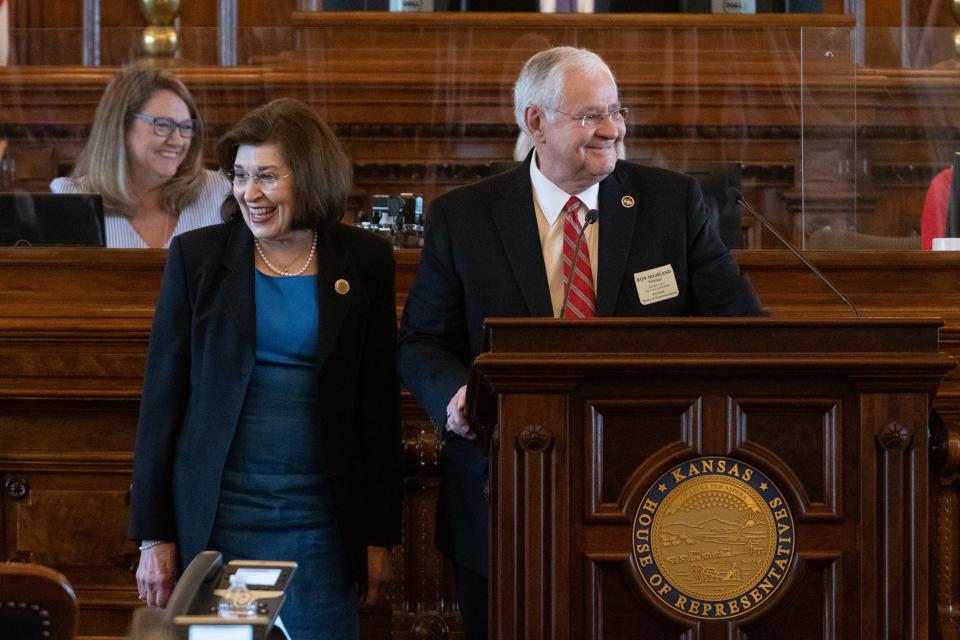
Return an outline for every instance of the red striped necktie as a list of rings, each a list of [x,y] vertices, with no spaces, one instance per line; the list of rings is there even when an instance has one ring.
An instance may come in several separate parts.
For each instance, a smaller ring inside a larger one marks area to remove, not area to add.
[[[589,248],[587,241],[581,241],[579,254],[574,265],[574,257],[581,226],[578,216],[582,203],[577,197],[571,196],[564,208],[563,280],[565,292],[569,286],[566,306],[562,311],[564,318],[577,318],[594,317],[596,304],[593,278],[590,261]]]

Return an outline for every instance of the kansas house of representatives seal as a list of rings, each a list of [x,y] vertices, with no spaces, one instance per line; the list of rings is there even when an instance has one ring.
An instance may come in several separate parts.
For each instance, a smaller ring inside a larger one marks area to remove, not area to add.
[[[658,600],[688,616],[700,619],[726,619],[742,615],[762,606],[784,581],[794,556],[795,530],[793,519],[782,493],[771,481],[754,467],[741,461],[724,457],[705,457],[682,463],[661,476],[645,494],[634,518],[633,531],[633,557],[644,583]]]

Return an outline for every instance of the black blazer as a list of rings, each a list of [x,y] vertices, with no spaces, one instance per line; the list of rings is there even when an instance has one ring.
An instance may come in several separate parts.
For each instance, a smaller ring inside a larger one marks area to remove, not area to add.
[[[180,234],[171,244],[154,317],[136,437],[129,534],[132,539],[176,540],[182,567],[208,544],[216,512],[222,473],[255,362],[255,311],[253,237],[242,220]],[[326,471],[333,487],[337,521],[357,578],[362,578],[366,545],[386,546],[400,542],[401,513],[399,407],[395,363],[396,322],[393,249],[371,233],[342,224],[319,234],[317,250],[319,335],[317,356],[320,420]],[[334,284],[340,278],[350,283],[347,294],[337,293]]]
[[[400,335],[399,367],[403,381],[437,425],[444,425],[448,401],[467,380],[468,364],[483,348],[483,320],[487,317],[551,317],[553,313],[533,202],[528,159],[519,167],[436,199],[429,209],[424,251],[405,306]],[[620,161],[613,172],[600,183],[597,292],[597,316],[753,316],[762,314],[758,298],[708,218],[699,186],[693,178],[682,174]],[[454,437],[445,448],[441,465],[442,486],[438,538],[441,549],[472,570],[486,574],[486,504],[482,501],[485,462],[475,448]],[[679,290],[678,297],[647,305],[640,304],[633,274],[669,264],[673,267]]]

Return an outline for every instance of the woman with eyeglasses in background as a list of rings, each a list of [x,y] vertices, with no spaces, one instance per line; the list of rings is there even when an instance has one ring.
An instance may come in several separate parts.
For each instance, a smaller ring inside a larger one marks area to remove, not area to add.
[[[164,71],[131,65],[111,80],[97,108],[89,138],[69,178],[55,178],[49,186],[54,193],[94,192],[102,194],[105,211],[106,246],[120,248],[167,248],[173,236],[196,228],[220,223],[219,208],[230,189],[230,184],[223,176],[202,167],[203,129],[195,103],[183,83]]]
[[[393,250],[384,239],[341,222],[350,186],[351,165],[333,133],[304,102],[280,98],[249,113],[217,143],[219,169],[233,181],[233,196],[223,203],[224,223],[180,235],[172,241],[154,317],[135,447],[129,533],[142,549],[137,578],[140,595],[149,606],[165,606],[177,571],[203,549],[213,549],[230,559],[291,560],[299,563],[280,616],[293,639],[357,640],[361,599],[380,604],[390,572],[389,545],[400,543],[401,503],[399,396],[395,364],[396,321]]]

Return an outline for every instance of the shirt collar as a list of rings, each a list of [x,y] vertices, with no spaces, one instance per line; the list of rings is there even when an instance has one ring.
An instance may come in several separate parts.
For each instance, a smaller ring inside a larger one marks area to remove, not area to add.
[[[578,194],[569,194],[549,180],[538,168],[536,151],[534,149],[530,164],[530,175],[535,199],[548,223],[552,225],[563,209],[571,195],[578,197],[588,210],[598,208],[599,182]]]

